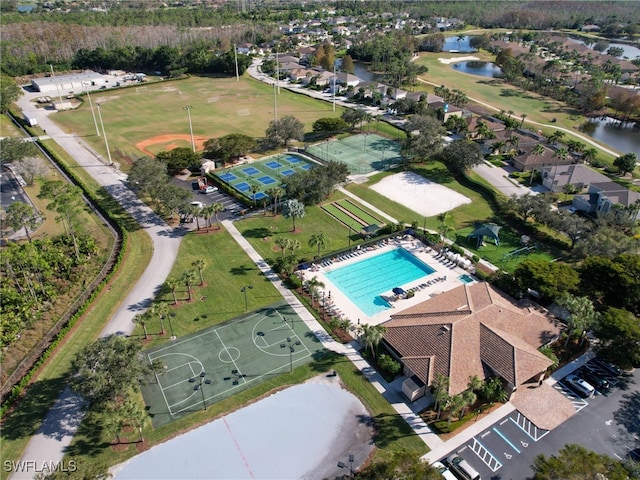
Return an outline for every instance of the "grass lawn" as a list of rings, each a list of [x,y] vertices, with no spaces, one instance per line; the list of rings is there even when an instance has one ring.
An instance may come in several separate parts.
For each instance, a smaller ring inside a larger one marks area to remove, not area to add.
[[[280,248],[275,245],[275,239],[283,236],[300,241],[300,247],[296,252],[296,256],[302,260],[309,260],[318,254],[317,247],[312,247],[307,244],[311,236],[323,232],[327,234],[331,242],[327,250],[322,250],[319,254],[324,255],[330,252],[345,249],[351,244],[361,243],[362,239],[352,231],[350,235],[348,227],[335,219],[318,206],[307,207],[305,217],[296,220],[296,231],[292,232],[292,220],[284,218],[281,214],[275,216],[255,216],[236,222],[235,225],[242,234],[252,245],[269,263],[273,263],[280,254]],[[345,196],[337,191],[325,202],[337,201]]]
[[[563,127],[579,133],[578,129],[587,119],[562,102],[531,92],[522,90],[510,85],[499,79],[492,79],[463,73],[455,69],[451,64],[447,65],[440,62],[438,58],[452,58],[470,55],[445,52],[435,53],[420,52],[420,58],[416,62],[427,67],[429,71],[421,78],[431,83],[461,90],[470,97],[505,111],[513,111],[515,116],[519,118],[523,114],[527,114],[525,127],[528,120],[547,124],[554,123],[554,126]],[[493,61],[496,57],[486,52],[477,52],[472,55],[484,61]],[[598,157],[608,163],[612,163],[614,157],[601,152]],[[553,128],[542,128],[544,134],[548,135],[554,131]],[[540,127],[534,125],[530,127],[536,130]],[[427,88],[433,92],[433,85]],[[564,140],[570,140],[568,135]],[[582,140],[575,136],[575,140]]]
[[[92,103],[101,103],[101,114],[114,160],[120,161],[126,171],[129,162],[128,157],[135,159],[145,154],[134,146],[139,142],[163,134],[190,134],[187,112],[182,109],[187,105],[193,106],[190,112],[194,136],[208,139],[234,133],[240,133],[261,138],[274,117],[274,96],[273,87],[245,76],[238,83],[235,78],[219,78],[193,77],[183,80],[166,81],[148,84],[146,92],[137,92],[135,87],[92,94]],[[294,116],[304,123],[306,132],[311,132],[312,123],[320,117],[339,117],[344,109],[339,106],[334,113],[331,103],[317,100],[305,95],[292,93],[282,88],[277,98],[278,119],[288,115]],[[74,132],[84,137],[98,152],[107,157],[103,139],[96,135],[90,106],[87,101],[76,110],[57,113],[55,119],[67,133]],[[189,140],[179,140],[172,143],[176,146],[189,147]]]
[[[199,286],[200,279],[196,269],[197,280],[192,288],[192,301],[188,303],[188,292],[186,286],[180,284],[176,293],[178,304],[174,306],[171,292],[160,294],[160,300],[168,302],[173,311],[172,324],[175,335],[181,337],[245,313],[244,295],[239,289],[250,284],[253,288],[247,292],[248,310],[255,310],[281,300],[281,296],[272,284],[265,277],[248,255],[243,251],[223,227],[218,230],[214,225],[208,233],[193,233],[186,236],[181,244],[179,253],[169,278],[178,279],[186,270],[193,269],[192,262],[201,259],[206,263],[203,272],[204,286]],[[152,321],[147,324],[147,329],[152,338],[145,347],[165,342],[169,335],[159,336],[160,323],[158,318],[153,317]],[[138,325],[132,335],[142,335],[144,330]],[[165,330],[170,328],[165,320]]]

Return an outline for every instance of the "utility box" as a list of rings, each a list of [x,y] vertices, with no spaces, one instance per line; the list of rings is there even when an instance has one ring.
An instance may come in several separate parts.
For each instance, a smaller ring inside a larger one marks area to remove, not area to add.
[[[26,113],[23,113],[23,117],[25,121],[29,126],[33,127],[38,125],[37,119],[35,117],[31,116]]]

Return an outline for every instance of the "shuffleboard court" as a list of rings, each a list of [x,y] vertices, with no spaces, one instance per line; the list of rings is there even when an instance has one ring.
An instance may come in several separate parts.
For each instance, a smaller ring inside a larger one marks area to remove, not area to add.
[[[263,381],[277,374],[287,373],[297,366],[312,361],[313,357],[323,353],[322,346],[288,304],[281,303],[260,310],[223,324],[209,328],[146,352],[145,356],[148,364],[162,365],[157,376],[142,385],[142,391],[155,427],[162,425],[191,412],[199,410]]]
[[[242,169],[242,171],[247,175],[253,176],[260,173],[261,172],[257,169],[253,167],[247,167]]]
[[[288,169],[281,172],[281,175],[285,176],[289,176],[294,174],[296,170]]]

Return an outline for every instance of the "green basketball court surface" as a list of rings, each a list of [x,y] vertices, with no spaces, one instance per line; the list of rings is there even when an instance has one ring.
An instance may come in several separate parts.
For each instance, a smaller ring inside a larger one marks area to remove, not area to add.
[[[144,359],[150,366],[154,361],[163,363],[157,375],[140,386],[155,427],[165,424],[179,417],[203,408],[278,374],[286,373],[300,365],[311,361],[323,352],[322,345],[287,303],[279,303],[176,340],[164,345],[145,352]]]

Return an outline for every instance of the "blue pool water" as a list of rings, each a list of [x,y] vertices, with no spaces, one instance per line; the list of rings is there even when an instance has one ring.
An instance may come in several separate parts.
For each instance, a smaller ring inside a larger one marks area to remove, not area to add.
[[[391,290],[396,287],[400,287],[425,276],[432,274],[435,270],[402,248],[398,248],[330,271],[325,276],[337,287],[367,316],[372,316],[391,307],[380,295]]]
[[[472,283],[474,280],[473,278],[466,274],[464,274],[460,276],[459,275],[458,280],[464,284]]]

